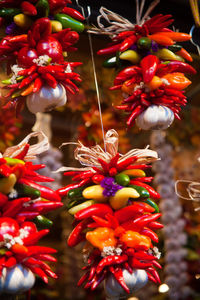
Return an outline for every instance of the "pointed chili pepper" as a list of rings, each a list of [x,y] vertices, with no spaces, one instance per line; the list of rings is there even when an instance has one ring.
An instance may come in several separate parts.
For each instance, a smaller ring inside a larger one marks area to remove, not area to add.
[[[135,156],[133,156],[131,157],[121,161],[118,161],[117,166],[116,165],[118,172],[119,172],[123,171],[125,168],[137,160],[137,157]]]
[[[135,43],[137,39],[135,35],[134,35],[127,37],[121,44],[119,50],[120,52],[124,52],[125,51],[129,48]]]
[[[116,211],[115,210],[114,216],[116,217],[120,224],[132,218],[140,213],[142,214],[144,211],[144,209],[140,206],[136,204],[128,206],[127,206],[123,208]]]
[[[47,83],[50,87],[55,88],[56,88],[57,84],[57,83],[56,79],[50,74],[48,73],[44,73],[43,72],[42,77]]]
[[[23,239],[23,243],[27,246],[33,245],[33,244],[37,243],[39,239],[40,239],[44,236],[49,233],[49,230],[47,229],[43,229],[45,230],[42,230],[38,232],[30,234],[29,236]]]
[[[139,227],[141,228],[146,226],[149,223],[158,219],[162,214],[160,213],[155,213],[157,214],[150,215],[146,215],[145,218],[142,218],[140,217],[134,220],[134,224]]]
[[[23,1],[21,4],[21,8],[24,14],[27,15],[33,16],[37,15],[37,10],[34,5],[27,1]]]
[[[132,180],[132,184],[137,185],[143,187],[149,192],[151,197],[155,199],[160,199],[160,194],[155,191],[152,187],[146,184],[136,180]]]
[[[35,210],[40,212],[41,214],[46,213],[50,211],[54,210],[63,206],[63,203],[59,201],[60,202],[51,201],[53,202],[49,201],[39,201],[35,202],[30,206],[25,209],[30,210]]]
[[[96,271],[97,274],[101,273],[102,271],[105,267],[117,264],[121,264],[126,261],[128,260],[128,256],[124,254],[125,255],[111,255],[106,257],[101,260],[97,266]]]
[[[153,275],[157,282],[158,283],[160,284],[161,283],[160,278],[157,271],[155,269],[151,267],[150,266],[147,270]]]
[[[164,227],[164,225],[158,222],[154,221],[152,222],[150,222],[147,226],[148,228],[153,229],[160,229]]]
[[[83,15],[78,11],[72,8],[68,7],[64,7],[62,11],[62,13],[66,14],[72,17],[81,21],[84,21],[85,19]]]
[[[31,256],[37,254],[35,255],[40,254],[52,254],[57,252],[58,251],[52,248],[40,246],[29,246],[28,249],[28,255]]]
[[[81,286],[88,278],[90,273],[89,271],[85,273],[79,280],[77,284],[77,286]]]
[[[134,257],[141,260],[145,260],[152,261],[156,259],[156,257],[152,255],[145,251],[137,251],[134,253]]]
[[[43,186],[40,185],[30,180],[22,178],[20,178],[18,182],[22,184],[28,185],[40,191],[41,193],[41,197],[47,199],[47,200],[56,201],[61,201],[59,194],[51,189],[47,187]]]
[[[151,237],[151,240],[157,243],[158,243],[159,240],[157,234],[148,228],[144,228],[141,232],[140,230],[140,233],[149,237],[150,239]]]
[[[57,259],[50,255],[46,254],[38,254],[36,255],[35,256],[35,257],[41,260],[49,261],[52,262],[56,262],[57,260]]]
[[[20,153],[16,156],[13,158],[23,160],[27,153],[29,149],[30,145],[28,144],[26,144]]]
[[[105,278],[107,273],[107,270],[104,270],[98,277],[96,274],[96,277],[91,286],[91,289],[92,291],[97,288],[100,284]]]
[[[75,246],[84,239],[85,239],[85,235],[82,234],[82,232],[86,227],[87,229],[87,225],[91,222],[88,220],[84,220],[78,223],[78,224],[73,230],[70,234],[68,238],[67,243],[69,247],[73,247]]]
[[[11,257],[4,263],[4,267],[9,268],[10,268],[14,267],[17,263],[16,259],[17,258]]]
[[[93,218],[92,219],[96,222],[99,227],[112,227],[110,226],[111,224],[109,221],[105,220],[102,218],[95,215],[91,217]]]
[[[154,55],[148,55],[142,59],[140,64],[142,69],[143,79],[145,83],[146,83],[150,82],[153,78],[156,72],[158,64],[159,64],[159,59]]]
[[[139,269],[147,269],[145,268],[150,267],[152,266],[152,262],[141,262],[137,259],[135,257],[131,257],[129,261],[130,261],[130,265],[134,268]]]
[[[144,110],[144,108],[140,105],[138,105],[133,111],[128,119],[126,123],[129,127],[133,125],[134,121]]]
[[[37,77],[34,82],[34,84],[33,93],[34,93],[38,92],[41,88],[43,84],[43,82],[41,78]]]
[[[84,179],[78,183],[74,184],[71,184],[65,187],[61,188],[57,190],[58,195],[62,196],[60,197],[66,196],[68,192],[72,189],[78,188],[86,185],[91,182],[91,179],[89,178],[85,178],[87,179]]]
[[[119,51],[120,45],[122,44],[115,44],[117,45],[113,45],[109,47],[102,49],[97,52],[98,55],[107,55],[112,54],[118,51]]]
[[[43,270],[41,270],[41,268],[34,266],[29,265],[27,262],[24,262],[24,264],[28,266],[28,269],[29,267],[31,271],[37,275],[42,278],[42,279],[47,285],[48,281],[48,278]]]
[[[126,292],[127,293],[128,293],[129,295],[130,291],[126,284],[124,280],[123,273],[122,269],[120,267],[114,268],[110,267],[109,269],[116,279],[117,281]]]
[[[103,217],[105,214],[110,213],[112,216],[113,212],[109,205],[103,204],[94,204],[86,208],[81,210],[75,214],[75,219],[80,220],[86,219],[92,217],[94,215],[101,217]]]

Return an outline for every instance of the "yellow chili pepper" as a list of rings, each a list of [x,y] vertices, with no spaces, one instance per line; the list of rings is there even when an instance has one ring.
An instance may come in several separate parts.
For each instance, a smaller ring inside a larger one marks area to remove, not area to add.
[[[117,243],[117,240],[114,235],[114,230],[110,228],[104,227],[99,227],[101,228],[96,228],[95,230],[87,232],[86,234],[86,238],[93,246],[97,248],[101,251],[104,249],[102,248],[112,246],[110,247],[115,247]]]
[[[155,54],[159,59],[164,60],[177,60],[177,55],[173,54],[175,53],[169,50],[170,49],[162,48],[164,49],[159,49]]]
[[[126,80],[126,82],[124,82],[121,88],[121,90],[125,93],[129,94],[130,96],[132,94],[134,89],[136,86],[136,84],[134,83],[130,85],[127,85],[128,80],[127,82]]]
[[[88,200],[90,201],[86,201],[80,204],[75,206],[68,210],[68,211],[71,215],[75,215],[77,212],[90,206],[94,204],[96,202],[93,200]]]
[[[140,234],[140,233],[129,230],[128,230],[120,236],[120,241],[124,243],[127,247],[138,248],[143,247],[147,249],[149,249],[151,245],[151,239],[148,237]]]
[[[132,50],[128,50],[124,52],[119,56],[121,58],[119,59],[126,60],[127,60],[133,63],[134,64],[136,64],[140,62],[141,58],[141,57],[136,51]]]
[[[62,30],[62,25],[59,21],[53,20],[51,22],[52,28],[52,32],[58,32]]]
[[[139,198],[140,196],[140,195],[134,188],[126,187],[127,188],[123,188],[117,191],[113,197],[110,197],[109,201],[112,208],[115,210],[122,208],[127,205],[129,198]]]
[[[13,189],[15,184],[17,180],[16,176],[14,174],[10,174],[9,176],[5,178],[1,178],[0,181],[0,192],[4,194],[9,194],[12,190]]]
[[[17,14],[19,15],[15,15],[13,19],[15,24],[20,27],[24,29],[27,29],[32,25],[33,21],[26,15],[22,14]]]
[[[84,198],[89,199],[93,199],[97,201],[98,202],[105,202],[109,199],[103,195],[103,191],[104,189],[99,185],[94,185],[89,187],[88,187],[83,190],[82,194]]]
[[[126,170],[121,173],[131,176],[129,177],[145,177],[146,175],[144,171],[139,169],[128,169],[130,170]]]

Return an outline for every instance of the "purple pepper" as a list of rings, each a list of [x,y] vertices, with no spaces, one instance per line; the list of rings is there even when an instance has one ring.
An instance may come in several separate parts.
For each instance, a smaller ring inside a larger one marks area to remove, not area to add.
[[[5,33],[8,35],[10,35],[14,33],[17,27],[17,25],[13,22],[7,26],[5,30]]]

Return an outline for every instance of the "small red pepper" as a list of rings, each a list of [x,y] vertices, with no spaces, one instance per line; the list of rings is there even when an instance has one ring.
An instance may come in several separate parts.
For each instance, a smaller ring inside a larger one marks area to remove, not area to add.
[[[103,204],[94,204],[86,208],[81,210],[75,214],[75,219],[80,220],[86,219],[92,217],[94,215],[102,217],[108,213],[113,214],[113,212],[109,205]]]
[[[73,247],[75,246],[85,239],[85,236],[86,235],[82,234],[82,232],[86,227],[87,229],[87,225],[91,222],[87,220],[84,220],[79,223],[78,224],[73,230],[70,234],[68,238],[67,243],[69,247]]]
[[[142,59],[140,64],[142,69],[143,79],[145,83],[146,83],[150,82],[153,78],[155,74],[159,63],[159,59],[154,55],[148,55]]]
[[[62,11],[62,13],[66,14],[72,17],[81,21],[84,21],[85,19],[83,15],[78,11],[72,8],[68,7],[64,7]]]
[[[118,51],[119,51],[120,45],[122,44],[115,44],[117,45],[112,45],[112,46],[102,49],[97,52],[98,55],[107,55],[115,53]]]
[[[26,15],[34,16],[37,15],[37,10],[35,6],[29,2],[27,1],[23,1],[21,4],[21,8],[23,13]]]

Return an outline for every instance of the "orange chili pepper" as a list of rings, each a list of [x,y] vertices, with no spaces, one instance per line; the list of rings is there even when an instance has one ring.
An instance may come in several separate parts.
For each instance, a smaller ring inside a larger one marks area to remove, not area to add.
[[[168,87],[174,88],[178,90],[182,90],[184,89],[191,84],[191,81],[187,78],[185,77],[183,73],[176,72],[168,74],[162,77],[167,80],[169,84]]]
[[[172,45],[174,44],[173,40],[169,37],[164,35],[161,33],[155,33],[157,34],[149,35],[148,34],[148,38],[156,42],[161,45],[168,46]]]
[[[183,48],[180,48],[182,49],[175,53],[188,61],[192,62],[193,60],[192,56]]]
[[[127,86],[127,82],[129,81],[125,81],[123,84],[121,89],[123,92],[128,94],[131,95],[136,85],[135,83],[132,84]]]
[[[11,251],[16,254],[21,255],[27,255],[28,253],[28,248],[26,246],[19,244],[15,243],[17,244],[15,244],[11,247]]]
[[[140,233],[129,230],[120,236],[120,241],[124,243],[127,247],[130,247],[138,249],[146,249],[146,250],[150,248],[151,244],[151,239],[148,237],[140,234]]]
[[[99,227],[101,228],[96,228],[95,230],[87,232],[86,234],[86,238],[93,246],[97,248],[101,251],[103,251],[103,248],[106,247],[111,246],[115,247],[117,243],[117,241],[115,237],[114,236],[114,230],[106,227]]]
[[[155,90],[159,88],[163,83],[162,81],[158,76],[154,76],[152,80],[148,83],[145,85],[151,90]]]
[[[173,41],[180,42],[186,41],[191,39],[191,35],[184,33],[180,32],[176,32],[170,31],[168,32],[159,32],[155,34],[157,35],[161,35],[169,38],[173,40]]]
[[[33,91],[34,86],[34,82],[32,82],[21,94],[21,96],[26,96],[32,93]]]

